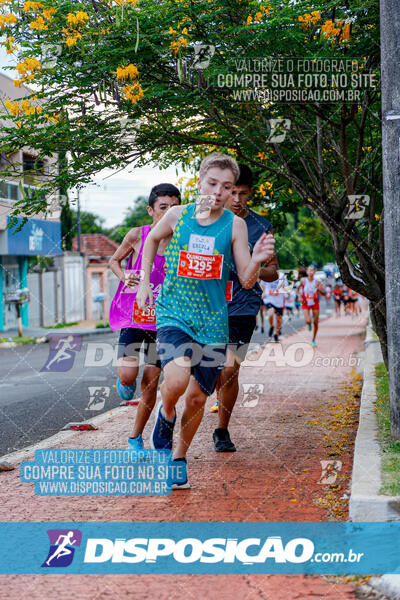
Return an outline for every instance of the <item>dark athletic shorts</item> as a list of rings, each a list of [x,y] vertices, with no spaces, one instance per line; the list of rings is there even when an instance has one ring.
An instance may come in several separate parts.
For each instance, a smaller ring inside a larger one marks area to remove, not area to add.
[[[134,328],[121,328],[118,344],[118,358],[129,357],[136,357],[139,361],[140,355],[140,350],[143,344],[144,358],[144,363],[161,369],[161,362],[157,352],[156,341],[156,331]]]
[[[221,367],[224,363],[226,358],[226,345],[212,345],[202,344],[196,341],[184,331],[177,327],[171,326],[166,326],[160,328],[157,332],[157,347],[161,362],[162,370],[172,360],[185,356],[191,358],[191,373],[194,377],[201,387],[205,394],[210,395],[214,392],[219,375]],[[206,362],[212,362],[212,366],[207,366]]]
[[[283,314],[283,307],[277,307],[270,303],[266,303],[265,306],[268,309],[273,308],[277,314],[282,316]]]
[[[235,355],[239,357],[241,361],[245,359],[248,349],[256,324],[256,316],[250,315],[230,316],[228,320],[229,326],[229,347]]]

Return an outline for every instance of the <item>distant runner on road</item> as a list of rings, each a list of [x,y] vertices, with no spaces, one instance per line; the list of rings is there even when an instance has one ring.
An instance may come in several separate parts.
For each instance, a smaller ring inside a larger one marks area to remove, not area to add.
[[[306,324],[309,330],[311,330],[311,321],[313,321],[313,335],[311,343],[312,346],[316,346],[316,336],[318,331],[319,319],[319,294],[325,295],[325,291],[322,283],[314,278],[316,270],[314,266],[310,265],[307,270],[307,277],[301,279],[299,289],[302,299],[302,308]]]
[[[268,312],[269,326],[268,339],[274,338],[274,342],[278,342],[282,327],[282,320],[285,303],[285,299],[286,293],[285,288],[287,288],[289,284],[285,274],[281,273],[276,281],[268,282],[260,282],[263,289],[263,302]]]

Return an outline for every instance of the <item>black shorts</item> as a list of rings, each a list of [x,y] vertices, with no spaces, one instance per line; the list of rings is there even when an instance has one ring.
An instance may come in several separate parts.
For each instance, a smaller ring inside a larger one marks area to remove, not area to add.
[[[156,331],[136,328],[121,328],[118,344],[118,358],[129,357],[136,357],[139,361],[140,355],[140,350],[143,344],[144,358],[145,364],[155,366],[161,370],[161,362],[157,352],[156,339]]]
[[[229,317],[228,321],[229,325],[229,349],[243,361],[245,357],[256,325],[256,316],[240,315]]]
[[[275,313],[281,316],[283,315],[283,307],[277,307],[270,303],[266,303],[265,306],[268,309],[273,308],[275,311]]]
[[[205,394],[212,395],[215,389],[222,365],[224,364],[226,357],[226,345],[207,345],[196,341],[184,331],[177,327],[171,326],[166,326],[160,328],[157,332],[157,344],[158,352],[161,360],[162,370],[172,360],[185,356],[191,358],[191,373],[194,377],[201,387]]]

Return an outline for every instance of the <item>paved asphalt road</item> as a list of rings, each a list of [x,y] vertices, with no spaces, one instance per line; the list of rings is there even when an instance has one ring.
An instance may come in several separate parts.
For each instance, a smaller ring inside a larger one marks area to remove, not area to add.
[[[81,349],[71,341],[72,349],[66,354],[70,357],[54,363],[46,370],[49,360],[50,344],[20,346],[10,349],[0,349],[0,456],[38,442],[58,432],[68,422],[79,422],[110,410],[120,404],[121,400],[117,394],[115,386],[117,370],[113,347],[117,339],[114,333],[78,338],[81,342]],[[303,315],[295,316],[289,321],[284,317],[283,336],[304,326]],[[256,343],[263,343],[267,338],[258,329],[251,340]],[[325,299],[321,302],[321,319],[329,315],[332,308],[326,313]],[[64,371],[53,371],[54,367],[68,369]]]

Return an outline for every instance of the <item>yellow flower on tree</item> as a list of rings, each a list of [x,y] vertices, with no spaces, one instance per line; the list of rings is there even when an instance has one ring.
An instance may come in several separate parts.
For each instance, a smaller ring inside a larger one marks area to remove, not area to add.
[[[254,18],[250,15],[248,16],[246,21],[247,25],[250,25],[253,21],[254,23],[258,22],[262,22],[261,21],[265,14],[269,14],[270,10],[270,8],[268,8],[263,5],[261,5],[258,10],[255,14]]]
[[[48,29],[48,25],[42,16],[40,16],[35,20],[30,23],[30,27],[31,29],[35,29],[39,31],[47,30]]]
[[[82,11],[78,11],[76,14],[72,13],[69,13],[67,17],[67,21],[70,26],[75,27],[80,25],[81,24],[85,25],[88,20],[89,22],[89,17],[87,13]]]
[[[313,24],[316,24],[321,18],[320,12],[318,11],[312,11],[311,13],[299,16],[298,19],[300,23],[301,23],[303,27],[309,27]]]
[[[127,6],[136,7],[137,3],[137,0],[114,0],[115,4],[118,6]],[[109,3],[110,6],[112,6],[113,2],[114,1],[110,0]]]
[[[21,87],[19,86],[26,81],[32,81],[35,77],[35,73],[41,70],[42,68],[40,61],[35,58],[26,58],[23,62],[19,62],[16,67],[16,69],[21,76],[20,82],[18,85],[15,80],[13,84],[17,87]]]
[[[331,20],[328,20],[322,25],[321,30],[323,34],[331,43],[346,41],[350,39],[350,34],[351,24],[343,21],[339,21],[335,22]]]
[[[123,87],[123,93],[126,99],[130,101],[134,104],[141,98],[144,96],[143,91],[138,81],[135,81],[139,74],[137,67],[131,63],[129,65],[125,66],[118,67],[116,74],[118,80],[125,81],[134,80],[133,82],[128,84]]]
[[[54,7],[49,7],[51,8],[45,9],[43,11],[43,17],[48,20],[51,20],[53,16],[57,11]]]
[[[77,30],[63,28],[62,32],[66,38],[65,42],[70,49],[73,46],[77,43],[78,39],[82,38],[82,34]]]
[[[14,36],[8,36],[5,41],[4,44],[5,45],[7,54],[11,54],[18,49],[18,46],[12,44],[16,41],[15,40]]]
[[[37,11],[42,8],[43,8],[43,4],[41,2],[37,1],[29,1],[29,0],[24,2],[24,10],[27,12],[33,11]]]
[[[123,88],[123,92],[127,100],[129,100],[134,104],[141,98],[144,96],[143,90],[138,82],[134,82],[133,84],[128,85]]]
[[[29,100],[26,99],[21,102],[21,104],[17,101],[14,102],[10,100],[5,101],[5,106],[9,111],[12,116],[16,117],[22,115],[33,115],[38,114],[42,112],[42,107],[38,106],[32,106]]]
[[[117,70],[117,79],[126,80],[131,79],[135,79],[138,75],[139,73],[137,67],[131,63],[128,66],[124,67],[118,67]]]
[[[17,21],[17,17],[13,14],[12,13],[8,14],[0,15],[0,27],[3,31],[7,26],[14,25]]]

